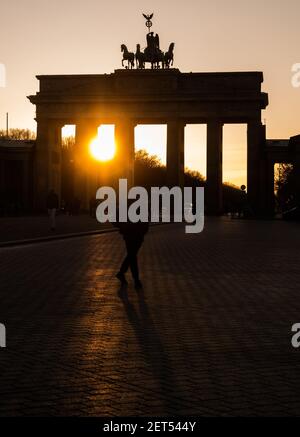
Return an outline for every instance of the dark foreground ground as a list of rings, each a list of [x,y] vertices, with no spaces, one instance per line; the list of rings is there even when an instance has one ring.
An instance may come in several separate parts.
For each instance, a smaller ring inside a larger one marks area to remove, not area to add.
[[[46,214],[39,216],[9,217],[0,217],[0,248],[3,243],[18,241],[22,241],[30,239],[51,238],[65,235],[83,233],[95,233],[106,229],[111,226],[107,224],[100,224],[95,218],[91,217],[87,214],[83,214],[72,216],[59,213],[56,218],[56,228],[55,232],[51,231],[49,218]]]
[[[7,326],[7,349],[0,349],[0,415],[162,415],[173,414],[214,415],[300,415],[300,350],[291,347],[291,326],[300,321],[300,233],[298,224],[278,222],[248,222],[216,219],[208,221],[204,233],[197,235],[186,235],[181,225],[159,226],[151,229],[141,253],[141,267],[143,272],[144,292],[137,294],[130,283],[127,294],[118,294],[118,283],[114,276],[123,255],[122,241],[116,233],[0,249],[0,264],[1,292],[0,321]]]

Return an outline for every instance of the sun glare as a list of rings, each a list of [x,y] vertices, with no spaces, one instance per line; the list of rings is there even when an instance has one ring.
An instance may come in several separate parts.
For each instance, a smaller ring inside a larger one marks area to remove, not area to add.
[[[94,159],[103,162],[108,161],[114,158],[116,150],[114,132],[114,125],[101,125],[98,131],[98,136],[91,141],[90,148],[90,153]]]

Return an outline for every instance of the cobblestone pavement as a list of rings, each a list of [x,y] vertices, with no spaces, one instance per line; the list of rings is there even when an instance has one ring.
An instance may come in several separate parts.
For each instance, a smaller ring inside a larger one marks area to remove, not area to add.
[[[141,253],[141,268],[143,272],[144,293],[137,293],[130,282],[127,294],[118,292],[118,283],[114,276],[124,252],[121,237],[114,233],[32,245],[0,249],[1,302],[0,320],[7,328],[7,349],[0,349],[0,415],[113,415],[169,415],[173,414],[216,415],[300,415],[300,350],[291,347],[291,326],[300,321],[299,279],[300,232],[298,224],[278,222],[252,222],[211,219],[206,224],[204,232],[198,235],[185,235],[182,225],[168,225],[151,228]]]

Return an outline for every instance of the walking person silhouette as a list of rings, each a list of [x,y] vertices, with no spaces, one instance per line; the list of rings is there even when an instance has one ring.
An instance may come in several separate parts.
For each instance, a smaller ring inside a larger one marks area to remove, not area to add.
[[[116,276],[120,281],[122,285],[128,285],[125,275],[129,268],[130,268],[136,289],[142,289],[142,283],[139,276],[138,257],[138,253],[143,243],[145,234],[147,233],[149,228],[149,224],[140,221],[135,223],[129,221],[122,223],[118,221],[115,226],[119,228],[120,234],[122,235],[125,242],[127,252],[126,256],[123,261],[119,271]]]

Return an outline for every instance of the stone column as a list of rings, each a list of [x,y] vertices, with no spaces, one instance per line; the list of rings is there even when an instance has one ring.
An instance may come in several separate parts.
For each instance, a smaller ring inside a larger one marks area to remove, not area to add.
[[[80,200],[80,210],[89,210],[89,201],[92,196],[96,197],[96,175],[94,174],[95,168],[95,164],[92,160],[89,148],[91,141],[97,136],[99,123],[93,120],[79,120],[76,125],[76,136],[75,143],[74,164],[75,168],[74,181],[74,197]]]
[[[168,122],[167,127],[167,185],[170,187],[177,186],[184,187],[184,131],[185,123],[179,120],[173,120]]]
[[[247,138],[247,193],[248,201],[252,210],[255,215],[259,214],[263,211],[264,207],[260,189],[262,158],[264,143],[265,129],[260,121],[252,121],[248,123]]]
[[[134,132],[135,124],[133,120],[127,119],[119,119],[115,124],[116,158],[115,156],[116,168],[116,174],[118,179],[122,178],[127,179],[128,183],[128,189],[134,185],[134,167],[135,145],[135,141]]]
[[[222,151],[223,129],[223,123],[216,121],[210,121],[207,125],[207,177],[205,189],[205,202],[207,209],[207,213],[214,215],[219,215],[222,211]]]
[[[61,192],[61,129],[62,125],[59,122],[45,119],[40,119],[37,124],[37,136],[35,154],[35,158],[34,173],[35,177],[34,194],[34,209],[37,211],[42,211],[46,209],[46,201],[47,195],[50,189],[54,189],[60,200]]]

